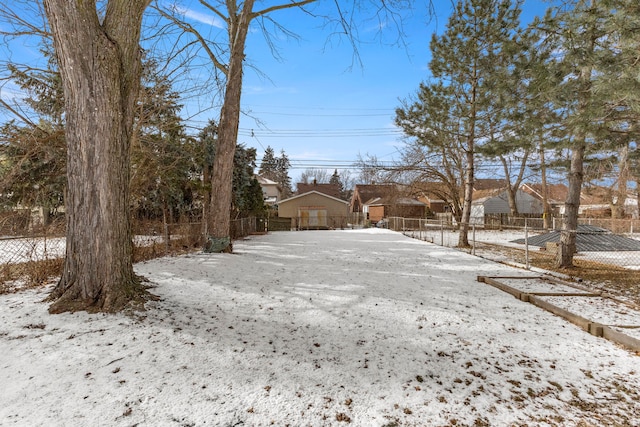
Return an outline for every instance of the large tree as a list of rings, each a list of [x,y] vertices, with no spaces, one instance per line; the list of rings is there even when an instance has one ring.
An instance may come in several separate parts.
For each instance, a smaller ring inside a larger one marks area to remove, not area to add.
[[[212,196],[210,213],[207,218],[209,239],[230,244],[230,214],[232,199],[232,178],[234,153],[237,142],[244,68],[247,60],[245,53],[247,40],[252,22],[263,33],[269,46],[275,50],[275,37],[280,36],[291,37],[296,35],[276,21],[276,14],[287,9],[298,9],[299,13],[317,17],[325,20],[325,24],[335,29],[334,34],[346,35],[355,48],[357,41],[356,23],[367,20],[357,19],[357,14],[367,9],[367,2],[378,21],[385,21],[384,14],[390,15],[390,23],[398,25],[399,17],[393,10],[394,7],[402,8],[408,6],[411,2],[407,0],[391,0],[380,3],[372,0],[352,0],[345,5],[335,1],[333,12],[323,11],[314,13],[305,8],[310,5],[321,2],[317,0],[282,1],[264,5],[253,0],[199,0],[201,4],[224,24],[226,32],[216,33],[210,40],[185,20],[183,10],[174,6],[167,9],[159,5],[157,9],[161,14],[180,27],[182,31],[193,36],[194,40],[200,44],[224,82],[223,99],[220,115],[214,167],[211,179],[211,187],[217,190]],[[387,22],[380,22],[380,28]]]
[[[426,107],[425,111],[435,121],[424,123],[420,132],[430,132],[438,144],[447,144],[463,155],[462,164],[464,168],[462,210],[459,219],[460,223],[459,246],[469,246],[468,235],[478,146],[490,139],[497,126],[503,126],[507,116],[500,98],[509,96],[506,89],[519,49],[520,29],[519,25],[520,1],[500,0],[460,0],[456,4],[445,31],[440,35],[434,35],[431,42],[432,59],[429,66],[436,84],[421,86],[421,96],[438,105]],[[416,105],[410,115],[420,121],[413,113],[422,107]],[[406,118],[400,115],[397,122],[402,125]],[[448,127],[446,134],[436,127]],[[417,122],[408,126],[416,128]]]
[[[569,183],[563,222],[556,263],[558,267],[567,268],[573,266],[573,257],[576,251],[576,237],[581,193],[585,175],[585,164],[590,160],[597,160],[597,154],[602,151],[604,142],[609,138],[610,134],[607,130],[606,106],[609,95],[605,92],[594,90],[594,84],[602,75],[602,60],[610,55],[610,44],[614,31],[607,24],[612,10],[605,0],[577,0],[567,2],[563,8],[551,10],[539,24],[547,33],[547,40],[558,54],[556,61],[549,64],[562,79],[555,89],[553,101],[554,107],[561,115],[561,132],[569,157],[567,177]]]
[[[403,148],[400,163],[388,171],[391,176],[402,174],[409,183],[421,188],[429,184],[429,191],[439,198],[448,202],[455,220],[460,223],[462,219],[462,196],[464,189],[463,179],[465,171],[465,152],[458,128],[458,121],[453,111],[456,99],[450,87],[437,83],[422,83],[415,96],[402,102],[402,106],[396,110],[396,124],[401,127],[408,140],[408,144]],[[400,181],[400,178],[392,178],[391,181]]]
[[[141,52],[139,44],[143,14],[150,0],[108,1],[103,9],[94,1],[43,0],[54,43],[55,51],[64,90],[66,123],[65,134],[67,145],[67,189],[65,201],[67,219],[66,254],[63,273],[51,296],[50,311],[89,310],[115,311],[140,298],[145,290],[133,272],[131,233],[129,213],[129,153],[141,73]]]

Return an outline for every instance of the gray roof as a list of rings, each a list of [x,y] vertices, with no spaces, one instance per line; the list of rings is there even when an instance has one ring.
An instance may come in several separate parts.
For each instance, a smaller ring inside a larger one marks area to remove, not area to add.
[[[602,228],[589,225],[579,225],[576,234],[576,248],[578,252],[620,251],[640,251],[640,241],[611,233],[610,231]],[[545,247],[547,242],[560,242],[560,231],[553,231],[541,235],[529,237],[528,244],[534,246]],[[524,245],[524,239],[518,239],[511,242]]]

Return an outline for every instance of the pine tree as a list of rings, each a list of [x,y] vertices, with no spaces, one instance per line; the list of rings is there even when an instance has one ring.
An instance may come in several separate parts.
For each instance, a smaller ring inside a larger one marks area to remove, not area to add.
[[[158,64],[153,60],[145,60],[143,64],[143,73],[135,123],[135,137],[132,143],[131,157],[132,161],[131,194],[132,203],[136,208],[138,216],[150,218],[162,217],[164,221],[175,222],[181,214],[189,212],[192,208],[192,192],[198,186],[195,173],[202,169],[195,159],[200,157],[194,139],[187,136],[179,113],[182,105],[178,104],[179,94],[172,90],[171,83],[167,77],[160,74]]]
[[[247,148],[242,145],[238,145],[234,157],[233,190],[232,217],[237,218],[252,216],[263,216],[266,211],[262,189],[254,176],[255,163],[257,154],[255,148]]]
[[[278,182],[278,162],[275,156],[275,153],[272,147],[268,146],[266,147],[261,163],[259,171],[259,175],[263,176],[264,178],[269,179],[275,182]]]
[[[291,179],[289,176],[288,172],[291,165],[286,153],[282,149],[280,157],[276,157],[273,148],[267,146],[260,165],[259,174],[265,178],[269,179],[279,184],[283,198],[289,198],[293,193],[291,187]]]
[[[568,194],[565,204],[565,213],[556,262],[558,267],[567,268],[573,266],[573,257],[576,251],[576,238],[581,191],[585,177],[585,166],[591,159],[596,160],[606,146],[611,147],[610,143],[613,135],[609,128],[606,107],[609,101],[609,94],[595,89],[600,79],[610,77],[603,73],[603,66],[611,56],[611,41],[615,39],[616,30],[609,25],[612,11],[606,0],[577,0],[568,4],[566,8],[551,10],[539,24],[548,33],[547,41],[560,56],[555,62],[549,63],[557,75],[561,76],[561,83],[554,89],[553,107],[561,113],[561,134],[565,142],[565,148],[569,154],[568,176],[569,186]]]
[[[0,155],[3,160],[0,165],[0,203],[7,206],[15,206],[19,204],[26,207],[40,207],[43,211],[45,226],[50,216],[64,205],[63,195],[66,184],[66,153],[63,116],[64,108],[64,98],[62,85],[51,46],[46,43],[41,52],[49,62],[46,70],[21,69],[15,65],[7,64],[11,74],[10,79],[14,81],[27,96],[23,100],[31,109],[37,120],[32,121],[23,117],[23,125],[11,120],[0,128]]]
[[[460,154],[453,157],[456,161],[461,161],[464,168],[462,207],[460,222],[459,246],[469,246],[468,233],[478,145],[490,138],[493,128],[504,122],[505,103],[500,102],[500,96],[508,97],[504,83],[512,68],[518,51],[520,1],[513,3],[509,0],[461,0],[456,5],[443,35],[434,35],[431,42],[432,59],[429,66],[436,83],[423,85],[426,93],[417,95],[427,97],[438,105],[426,107],[430,115],[441,122],[434,125],[447,127],[448,133],[436,135],[439,148],[446,144]],[[430,122],[424,131],[433,130]],[[441,153],[442,158],[448,160],[446,153]],[[405,117],[399,117],[401,123]]]
[[[288,172],[291,166],[289,159],[284,150],[281,150],[281,154],[279,158],[276,159],[277,181],[280,184],[282,192],[282,198],[288,198],[293,194],[292,187],[291,179]]]
[[[336,185],[339,190],[340,195],[342,199],[346,199],[345,194],[344,187],[341,179],[339,174],[338,173],[337,169],[335,169],[329,181],[329,185],[330,184]]]

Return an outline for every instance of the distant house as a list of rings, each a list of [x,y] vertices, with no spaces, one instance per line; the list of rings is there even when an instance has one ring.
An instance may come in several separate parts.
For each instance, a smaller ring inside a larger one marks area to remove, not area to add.
[[[299,194],[287,199],[278,202],[278,214],[280,218],[291,218],[291,228],[296,229],[321,229],[344,228],[347,224],[349,204],[348,202],[332,196],[314,190],[306,193]]]
[[[268,179],[259,175],[254,175],[260,185],[262,189],[264,196],[264,200],[265,204],[272,206],[282,199],[282,190],[280,185],[276,182]]]
[[[392,197],[389,196],[381,198],[375,198],[367,202],[366,205],[368,207],[369,219],[371,223],[375,224],[384,218],[394,217],[411,218],[425,218],[427,207],[425,203],[409,197]]]
[[[377,199],[389,197],[399,194],[398,186],[394,184],[359,184],[355,186],[350,202],[350,211],[354,213],[360,213],[367,214],[367,202]]]
[[[509,204],[507,191],[504,189],[495,189],[474,191],[471,209],[471,221],[475,223],[485,223],[488,217],[498,218],[501,216],[510,215],[511,210]],[[517,190],[515,195],[517,208],[520,215],[527,216],[540,216],[543,212],[542,202],[533,196],[521,190]]]
[[[611,215],[611,204],[615,201],[615,197],[611,189],[599,186],[584,186],[581,192],[580,199],[579,215],[590,217],[607,217]],[[562,216],[565,212],[565,204],[568,194],[568,187],[563,184],[551,184],[547,186],[547,199],[552,212],[556,216]],[[624,205],[625,214],[633,218],[638,218],[638,199],[636,195],[630,192],[626,197]],[[528,183],[521,186],[522,190],[542,201],[542,188],[541,184],[532,184]]]
[[[394,184],[381,184],[359,185],[355,186],[350,203],[350,212],[362,214],[363,219],[368,220],[374,224],[384,218],[396,216],[410,218],[425,218],[427,211],[427,204],[410,196],[409,188]]]
[[[426,204],[429,213],[438,216],[451,213],[451,204],[450,202],[453,198],[450,191],[443,183],[437,182],[419,182],[412,185],[412,193],[416,199]]]
[[[618,195],[616,191],[611,188],[593,185],[583,187],[581,194],[581,203],[578,214],[589,217],[611,217],[613,205],[617,201]],[[622,208],[623,208],[623,217],[638,218],[638,200],[637,195],[631,192],[627,192]]]
[[[560,215],[564,210],[564,205],[568,192],[567,186],[563,184],[547,184],[546,188],[547,196],[547,202],[553,215],[556,216]],[[520,189],[526,193],[531,195],[542,202],[543,200],[543,194],[542,185],[539,183],[526,183],[521,185]]]
[[[473,186],[474,191],[478,191],[493,190],[503,189],[507,187],[507,181],[504,179],[475,179]]]

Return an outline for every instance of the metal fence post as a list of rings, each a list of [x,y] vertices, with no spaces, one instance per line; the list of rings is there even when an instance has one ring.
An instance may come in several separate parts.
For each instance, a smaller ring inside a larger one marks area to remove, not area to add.
[[[476,225],[474,222],[472,225],[472,255],[476,256],[475,255],[476,243]]]
[[[444,246],[444,221],[442,218],[440,221],[440,226],[441,242],[441,246]]]
[[[528,227],[527,220],[525,217],[525,225],[524,229],[525,235],[525,266],[528,271],[530,268],[529,254],[528,237]]]

